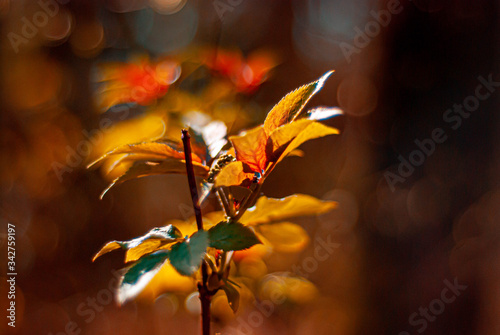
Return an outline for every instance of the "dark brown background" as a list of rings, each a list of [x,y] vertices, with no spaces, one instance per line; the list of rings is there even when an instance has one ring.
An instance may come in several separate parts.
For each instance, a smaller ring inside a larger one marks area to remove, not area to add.
[[[289,91],[320,76],[325,71],[333,68],[337,71],[310,105],[340,105],[347,115],[327,122],[340,128],[343,134],[304,144],[305,158],[290,158],[272,174],[262,192],[277,197],[299,192],[339,201],[340,209],[331,215],[299,221],[313,236],[330,236],[342,246],[308,278],[319,287],[321,298],[305,306],[279,309],[256,330],[255,334],[417,334],[421,325],[411,325],[407,318],[440,297],[446,280],[468,286],[425,330],[424,334],[499,334],[500,292],[499,242],[500,222],[498,110],[499,93],[495,91],[454,131],[443,119],[444,112],[473,94],[480,76],[500,80],[498,62],[499,3],[493,0],[436,0],[401,1],[402,11],[348,61],[340,49],[340,43],[353,44],[357,28],[363,30],[366,23],[374,20],[369,11],[388,8],[385,1],[233,1],[234,6],[219,19],[212,1],[188,1],[178,13],[163,15],[123,8],[125,3],[145,7],[138,1],[74,1],[61,5],[67,17],[72,17],[72,33],[50,42],[51,31],[41,31],[15,52],[7,37],[10,32],[21,32],[23,16],[30,17],[40,9],[36,1],[19,2],[0,1],[1,37],[1,215],[2,227],[14,222],[17,230],[17,334],[59,334],[71,319],[87,334],[190,334],[198,332],[198,320],[180,308],[174,316],[159,304],[130,303],[121,309],[109,303],[90,323],[75,312],[79,304],[109,285],[111,270],[120,267],[120,255],[92,264],[91,255],[108,239],[128,239],[172,218],[181,218],[178,203],[190,203],[184,177],[154,177],[130,182],[116,189],[102,202],[97,197],[106,184],[99,173],[79,167],[65,175],[61,184],[52,172],[51,163],[64,160],[67,145],[73,147],[83,139],[81,129],[96,129],[100,117],[94,108],[92,78],[96,61],[124,56],[132,50],[146,49],[154,54],[176,51],[192,45],[237,46],[245,53],[264,47],[276,50],[282,62],[253,98],[263,112]],[[417,148],[414,141],[430,137],[434,128],[442,128],[448,137],[393,193],[385,180],[385,171],[397,172],[399,154],[407,159]],[[64,19],[59,27],[54,23],[52,35],[63,34]],[[301,254],[302,259],[312,254],[311,247]],[[230,332],[220,324],[215,327],[224,334]],[[0,329],[7,332],[6,319],[2,319]],[[155,24],[148,36],[150,18]],[[0,286],[5,293],[6,287],[3,277]]]

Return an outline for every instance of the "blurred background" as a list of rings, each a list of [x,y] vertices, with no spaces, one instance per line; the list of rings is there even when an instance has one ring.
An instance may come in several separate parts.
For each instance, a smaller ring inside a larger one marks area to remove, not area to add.
[[[190,198],[185,176],[156,176],[129,181],[98,200],[110,177],[103,169],[86,170],[85,165],[114,146],[150,138],[162,133],[161,119],[173,134],[205,107],[212,118],[225,120],[231,134],[262,122],[267,112],[286,93],[334,68],[336,72],[308,106],[340,106],[345,115],[326,121],[342,133],[303,144],[304,157],[289,158],[276,169],[262,189],[269,198],[301,193],[339,202],[339,208],[325,215],[294,220],[310,235],[307,246],[266,255],[248,262],[246,271],[259,298],[272,286],[283,283],[266,273],[305,272],[299,291],[288,293],[286,302],[262,313],[249,292],[247,302],[234,317],[228,308],[214,302],[214,330],[223,334],[458,334],[500,334],[500,254],[499,127],[499,2],[494,0],[406,0],[374,1],[304,0],[298,1],[230,0],[33,0],[17,1],[1,0],[0,99],[1,251],[6,255],[7,223],[16,226],[16,329],[9,328],[5,317],[8,286],[5,277],[0,279],[2,319],[0,333],[39,334],[194,334],[199,332],[198,312],[190,304],[192,283],[175,282],[177,294],[158,284],[135,301],[118,308],[111,299],[115,270],[123,267],[121,253],[91,263],[92,256],[106,241],[130,239],[174,219],[189,217]],[[113,85],[126,65],[138,59],[168,67],[170,76],[161,89],[116,109],[110,107],[123,101]],[[318,238],[337,244],[326,260],[314,259]],[[226,55],[225,62],[207,61],[208,54]],[[2,256],[0,277],[6,275],[6,256]],[[208,209],[217,209],[215,200]]]

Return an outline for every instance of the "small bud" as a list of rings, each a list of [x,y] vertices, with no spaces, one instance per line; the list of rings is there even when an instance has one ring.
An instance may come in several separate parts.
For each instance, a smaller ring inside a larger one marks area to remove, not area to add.
[[[220,280],[217,274],[218,273],[212,273],[209,277],[207,282],[207,286],[208,290],[213,291],[214,291],[220,288],[221,285]]]

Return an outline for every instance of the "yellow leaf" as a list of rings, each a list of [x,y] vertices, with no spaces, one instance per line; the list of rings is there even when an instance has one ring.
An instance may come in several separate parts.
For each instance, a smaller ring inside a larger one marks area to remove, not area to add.
[[[241,161],[237,161],[229,164],[222,168],[220,172],[217,176],[215,180],[215,187],[230,186],[238,186],[253,179],[254,173],[246,166]]]
[[[106,173],[112,173],[115,169],[123,167],[129,168],[134,161],[155,161],[164,160],[164,157],[156,155],[148,154],[123,154],[119,155],[116,155],[112,157],[108,157],[108,158],[103,164],[102,169],[106,171]]]
[[[116,179],[101,193],[101,198],[113,187],[126,181],[137,178],[158,174],[182,174],[186,173],[185,160],[168,159],[164,161],[155,163],[151,162],[136,162],[127,172]],[[207,176],[209,168],[193,161],[194,172],[196,176],[205,177]]]
[[[243,133],[241,135],[228,137],[235,150],[237,160],[246,163],[252,170],[260,173],[265,169],[266,161],[266,155],[265,150],[267,141],[267,137],[263,127],[259,126]]]
[[[160,249],[166,249],[168,246],[182,238],[182,232],[177,228],[171,224],[166,226],[152,229],[146,234],[140,237],[127,241],[113,241],[109,242],[94,256],[93,261],[102,255],[116,249],[121,248],[127,250],[125,262],[135,261],[144,255]]]
[[[303,194],[296,194],[284,198],[278,199],[268,198],[263,196],[258,199],[256,205],[245,212],[239,221],[246,225],[255,225],[280,221],[294,217],[309,215],[322,214],[331,210],[337,206],[337,203],[332,201],[323,201],[311,196]]]
[[[121,245],[116,241],[111,241],[107,243],[95,254],[95,255],[92,260],[93,263],[97,258],[111,251],[122,248],[121,247]]]
[[[263,237],[270,244],[274,251],[281,252],[297,252],[303,249],[309,242],[309,238],[307,232],[300,226],[296,224],[288,222],[281,222],[257,226],[257,233]]]
[[[136,143],[156,140],[163,136],[167,128],[164,119],[154,114],[150,114],[140,117],[131,119],[127,119],[130,114],[130,110],[125,107],[118,107],[115,113],[120,122],[114,124],[108,119],[103,119],[99,125],[100,127],[94,137],[96,138],[95,145],[88,158],[88,162],[93,161],[107,152],[115,148],[125,144]]]
[[[304,157],[305,155],[304,151],[303,151],[299,149],[296,149],[292,151],[286,156],[289,157]]]
[[[233,255],[233,260],[238,261],[240,261],[248,257],[257,258],[265,257],[265,256],[271,252],[271,246],[264,239],[263,244],[258,244],[251,247],[251,248],[239,251],[235,251]]]
[[[268,151],[271,150],[273,154],[279,149],[290,143],[294,139],[305,129],[314,121],[306,119],[302,119],[282,126],[274,130],[269,137],[272,144],[272,146],[268,147]],[[268,156],[270,153],[269,151]]]
[[[260,299],[270,299],[277,294],[285,297],[288,302],[299,304],[307,303],[317,299],[319,293],[317,288],[311,282],[304,278],[300,277],[295,277],[288,273],[274,273],[266,276],[262,279],[259,292]]]
[[[131,262],[137,260],[143,256],[157,250],[163,244],[162,240],[158,239],[149,239],[142,242],[142,243],[135,247],[128,250],[127,250],[125,258],[125,263]]]
[[[284,158],[291,152],[305,142],[314,139],[330,135],[339,133],[338,129],[326,126],[318,122],[305,119],[302,119],[291,123],[277,129],[271,134],[270,140],[274,151],[270,155],[268,152],[270,162],[276,162],[276,163],[268,166],[268,171],[265,172],[269,174],[276,164]]]
[[[196,288],[196,280],[191,277],[180,275],[173,267],[170,262],[166,262],[160,270],[148,284],[138,297],[138,299],[152,302],[165,292],[189,292]]]
[[[143,143],[128,144],[120,146],[108,152],[87,166],[90,167],[101,161],[111,155],[126,154],[132,155],[136,154],[141,156],[146,155],[152,159],[184,159],[184,153],[176,150],[167,144],[158,142],[141,142]],[[200,158],[194,154],[192,156],[194,162],[201,162]]]
[[[304,107],[313,95],[317,93],[322,87],[325,81],[334,71],[329,71],[316,81],[302,86],[295,90],[289,93],[276,104],[268,114],[264,122],[264,128],[267,135],[269,136],[273,130],[299,117]]]
[[[204,226],[208,227],[211,226],[215,225],[220,222],[224,220],[224,212],[222,211],[214,211],[216,212],[212,212],[204,214],[203,217]]]

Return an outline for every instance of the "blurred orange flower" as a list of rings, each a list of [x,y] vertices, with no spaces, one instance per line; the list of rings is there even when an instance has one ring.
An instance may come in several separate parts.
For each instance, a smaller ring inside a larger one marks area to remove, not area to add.
[[[250,54],[246,59],[239,50],[229,50],[215,49],[204,53],[204,61],[205,65],[215,72],[230,79],[236,87],[237,91],[245,93],[253,93],[267,78],[269,71],[277,65],[277,61],[276,56],[266,51],[257,51]]]
[[[169,60],[161,60],[153,63],[146,58],[141,58],[140,60],[132,63],[111,63],[103,65],[100,80],[103,84],[103,88],[98,95],[100,99],[99,106],[106,110],[112,106],[117,104],[134,102],[143,105],[149,105],[156,99],[164,95],[168,90],[171,84],[175,82],[180,76],[180,67],[176,62]]]

